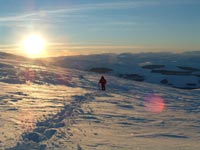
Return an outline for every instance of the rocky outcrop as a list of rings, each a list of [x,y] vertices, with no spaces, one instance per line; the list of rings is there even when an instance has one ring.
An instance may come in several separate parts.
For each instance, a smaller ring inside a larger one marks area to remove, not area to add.
[[[112,69],[108,68],[93,68],[89,69],[89,71],[97,73],[108,73],[114,71]]]
[[[164,68],[166,66],[164,65],[144,65],[146,66],[142,66],[142,68],[147,69],[152,69],[150,70],[155,69]]]
[[[179,75],[177,76],[186,75],[191,75],[192,72],[190,71],[182,71],[168,70],[153,70],[150,72],[155,73],[159,73],[165,75]]]
[[[138,81],[144,81],[145,80],[144,76],[137,74],[120,74],[119,77],[120,77],[131,80]]]
[[[159,82],[163,84],[168,84],[169,83],[167,79],[164,79]]]

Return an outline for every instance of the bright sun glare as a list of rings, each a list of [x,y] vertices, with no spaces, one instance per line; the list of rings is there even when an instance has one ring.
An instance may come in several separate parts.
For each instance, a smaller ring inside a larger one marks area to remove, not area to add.
[[[33,34],[34,35],[30,35],[24,39],[26,40],[23,41],[23,45],[26,52],[30,57],[40,57],[38,56],[42,55],[43,51],[44,51],[45,47],[46,44],[44,39],[39,35]]]

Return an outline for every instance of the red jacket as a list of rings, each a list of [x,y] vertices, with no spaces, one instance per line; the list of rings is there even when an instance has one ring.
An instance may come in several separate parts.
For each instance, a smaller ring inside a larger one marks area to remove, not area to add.
[[[104,77],[102,77],[99,82],[100,83],[103,85],[105,85],[107,81],[106,80]]]

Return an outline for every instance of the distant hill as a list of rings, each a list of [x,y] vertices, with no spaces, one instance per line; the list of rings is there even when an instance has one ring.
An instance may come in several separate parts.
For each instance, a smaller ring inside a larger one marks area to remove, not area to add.
[[[7,59],[20,60],[28,60],[28,58],[22,56],[16,55],[9,53],[4,52],[0,52],[0,59]]]
[[[199,50],[194,52],[174,53],[165,52],[153,53],[142,53],[134,54],[130,53],[114,54],[100,54],[94,55],[72,56],[60,57],[52,58],[48,58],[48,62],[54,65],[67,68],[71,68],[86,71],[91,71],[103,74],[108,73],[108,74],[128,79],[133,80],[159,84],[180,88],[193,89],[200,88],[200,54]],[[105,68],[111,71],[103,70],[97,68]]]
[[[94,55],[72,56],[67,56],[51,58],[31,59],[24,57],[2,52],[0,52],[0,64],[1,74],[4,74],[5,67],[6,68],[14,67],[9,65],[7,60],[20,64],[26,67],[27,64],[46,66],[57,66],[65,68],[69,68],[93,72],[101,74],[107,74],[123,78],[130,80],[147,82],[157,84],[179,88],[188,89],[195,89],[200,88],[200,52],[171,53],[142,53],[134,54],[130,53],[116,54],[104,54]]]

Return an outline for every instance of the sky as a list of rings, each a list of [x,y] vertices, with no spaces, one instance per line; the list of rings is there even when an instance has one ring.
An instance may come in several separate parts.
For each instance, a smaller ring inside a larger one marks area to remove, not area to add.
[[[102,53],[116,53],[131,52],[135,53],[142,52],[146,52],[169,51],[176,52],[200,50],[200,0],[0,0],[0,51],[9,52],[23,55],[23,51],[21,45],[23,38],[31,34],[36,33],[41,35],[47,43],[45,56],[56,56]]]

